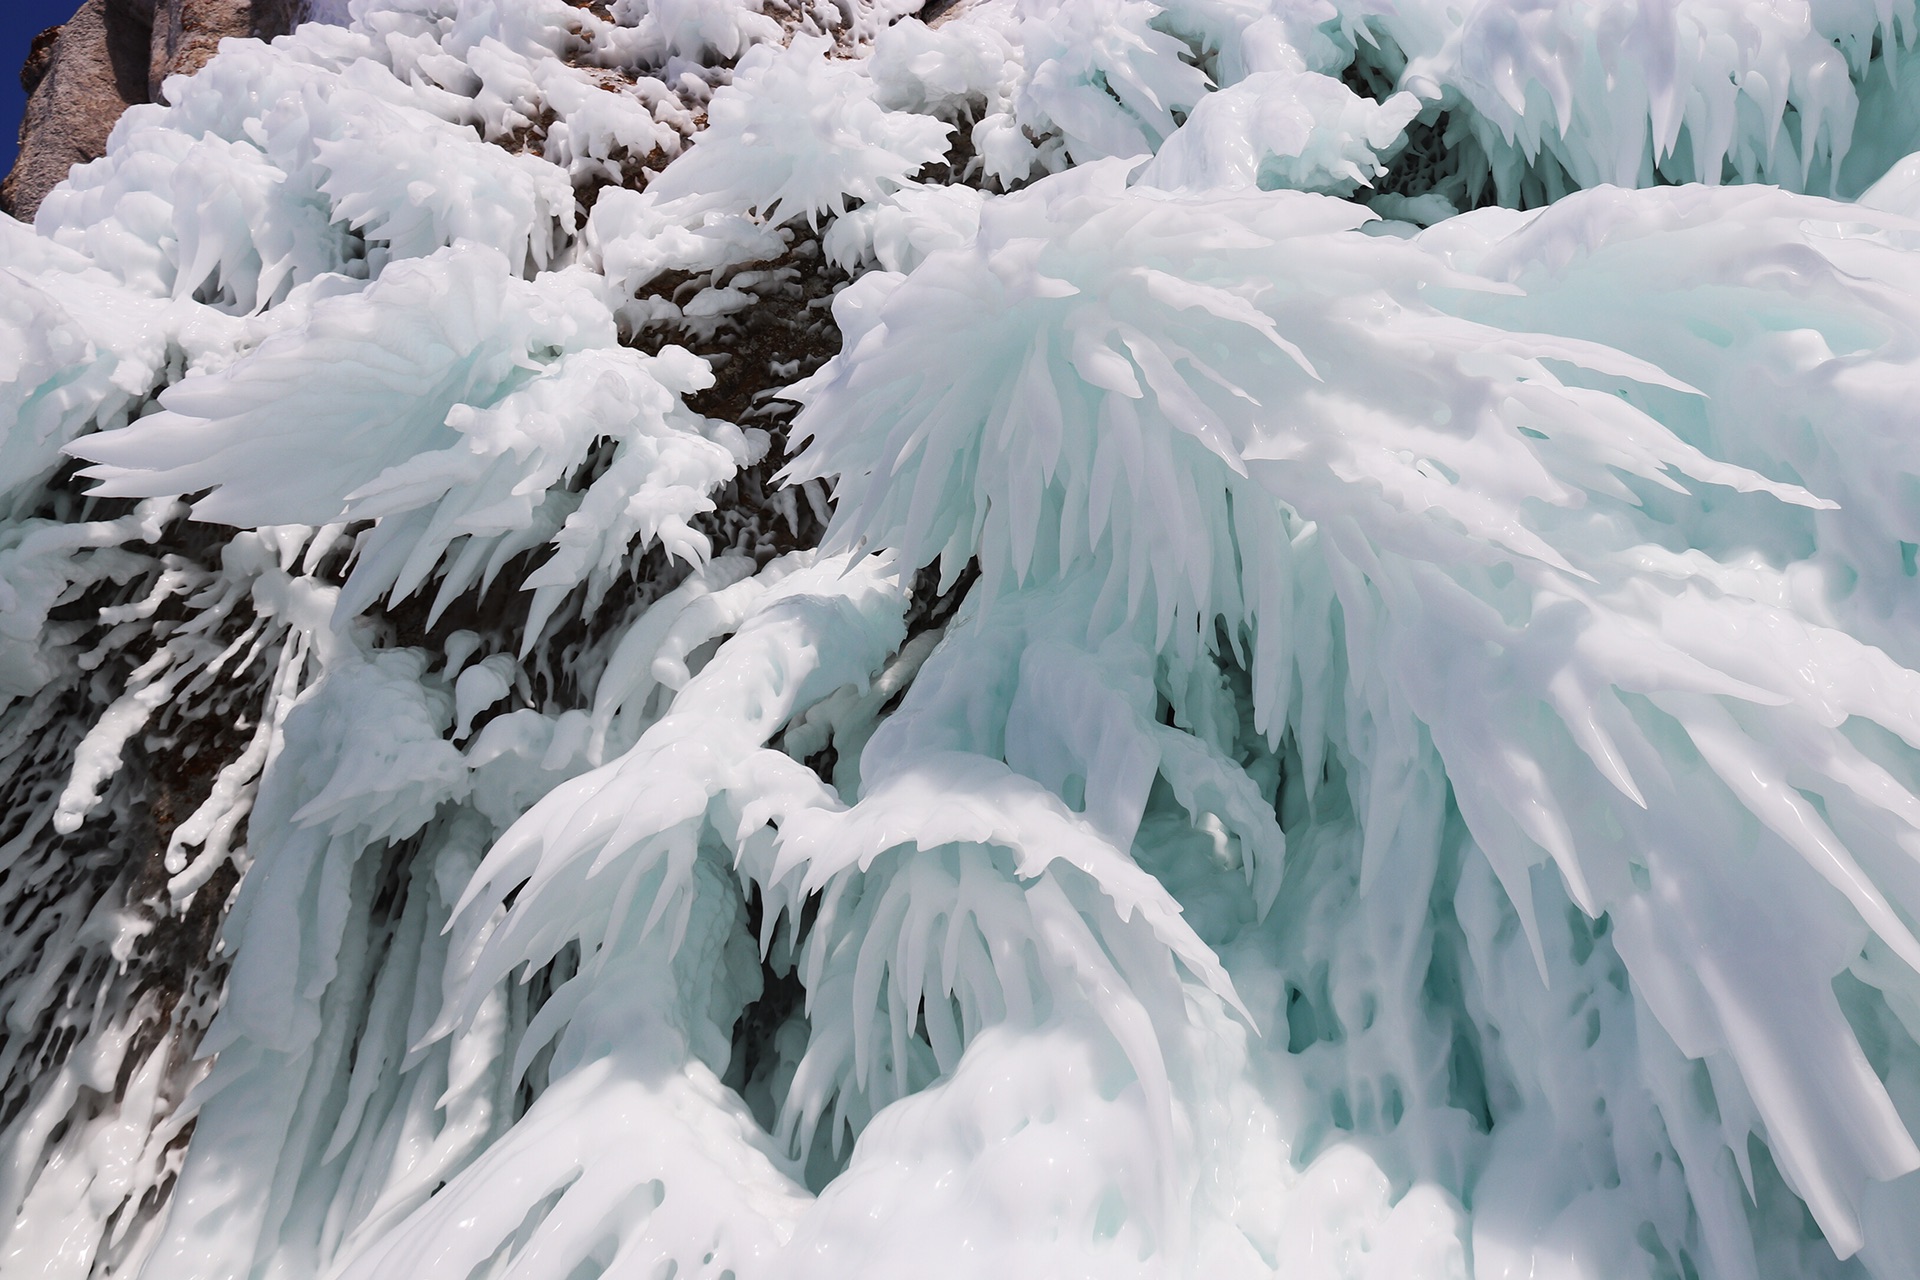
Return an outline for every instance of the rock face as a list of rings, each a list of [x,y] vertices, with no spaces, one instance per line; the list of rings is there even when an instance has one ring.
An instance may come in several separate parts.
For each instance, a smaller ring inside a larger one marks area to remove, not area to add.
[[[99,158],[114,124],[129,105],[159,100],[167,76],[193,72],[211,58],[223,37],[269,37],[289,31],[305,14],[300,0],[87,0],[70,21],[37,37],[20,75],[30,97],[23,119],[17,163],[0,187],[0,210],[29,222],[47,192],[65,177],[72,165]]]

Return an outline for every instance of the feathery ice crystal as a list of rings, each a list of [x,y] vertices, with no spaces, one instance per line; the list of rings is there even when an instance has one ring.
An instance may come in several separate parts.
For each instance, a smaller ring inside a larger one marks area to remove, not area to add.
[[[1920,153],[1920,58],[1913,1],[1298,0],[354,0],[273,43],[228,43],[0,240],[0,1269],[10,1276],[387,1280],[1057,1276],[1729,1280],[1920,1275]]]

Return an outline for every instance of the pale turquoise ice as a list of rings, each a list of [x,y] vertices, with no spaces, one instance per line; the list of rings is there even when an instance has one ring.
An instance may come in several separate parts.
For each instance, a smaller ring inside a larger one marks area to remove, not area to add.
[[[1621,1280],[1920,1275],[1920,106],[1911,3],[1570,0],[964,0],[929,27],[905,5],[616,0],[607,16],[552,0],[356,0],[271,46],[242,42],[120,123],[106,158],[77,170],[29,227],[0,221],[0,750],[93,669],[64,606],[101,581],[155,584],[103,621],[140,664],[75,736],[71,769],[0,870],[110,821],[107,784],[156,710],[248,669],[271,673],[248,741],[166,849],[169,901],[187,903],[229,858],[245,870],[222,939],[230,963],[188,1100],[139,1029],[151,1006],[109,1007],[0,1133],[0,1272],[283,1280],[1075,1276]],[[673,340],[717,333],[811,232],[850,282],[831,301],[840,352],[799,384],[783,512],[835,503],[825,544],[757,563],[699,528],[769,435],[689,409],[715,371]],[[526,617],[497,653],[461,629],[434,648],[390,646],[381,616],[416,596],[434,618],[505,577]],[[728,1076],[734,1026],[762,992],[762,958],[806,988],[750,1082]],[[70,956],[126,956],[147,923],[103,911],[35,945],[55,976]],[[185,511],[219,530],[208,565],[161,560],[153,544]],[[49,496],[66,461],[129,512],[95,520]],[[614,590],[653,546],[687,576],[656,600]],[[910,627],[925,569],[966,597],[938,627]],[[0,992],[11,1027],[68,995],[50,980]],[[979,163],[964,186],[926,180],[962,134]],[[1439,148],[1428,187],[1396,187],[1412,146]]]

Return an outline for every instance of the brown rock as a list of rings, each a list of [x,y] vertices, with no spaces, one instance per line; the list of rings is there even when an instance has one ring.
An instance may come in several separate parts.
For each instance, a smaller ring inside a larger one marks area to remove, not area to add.
[[[151,31],[123,4],[110,4],[110,0],[88,0],[52,40],[25,111],[20,134],[20,150],[14,168],[0,188],[0,208],[24,220],[31,219],[45,193],[65,177],[71,166],[101,156],[108,133],[128,104],[147,101],[147,65]]]
[[[19,79],[24,93],[31,95],[45,75],[51,63],[53,46],[63,29],[60,25],[43,29],[32,40],[26,60],[22,67]]]
[[[112,127],[127,106],[159,99],[166,76],[193,73],[214,55],[222,38],[256,35],[267,39],[292,29],[305,10],[301,0],[86,0],[70,22],[37,36],[20,78],[30,95],[21,128],[19,153],[13,170],[0,185],[0,211],[30,222],[47,192],[66,177],[71,166],[100,157]]]
[[[192,75],[216,54],[221,39],[256,35],[252,5],[246,0],[154,0],[153,7],[149,91],[153,100],[161,100],[164,80],[172,74]]]

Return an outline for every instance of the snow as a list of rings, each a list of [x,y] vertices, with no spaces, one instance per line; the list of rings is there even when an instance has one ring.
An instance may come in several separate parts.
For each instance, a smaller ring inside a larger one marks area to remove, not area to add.
[[[1489,0],[979,0],[928,11],[903,2],[354,0],[271,44],[242,41],[120,122],[109,148],[0,241],[0,1260],[7,1274],[376,1279],[1033,1275],[1408,1278],[1913,1276],[1920,1262],[1920,455],[1910,409],[1920,377],[1920,160],[1909,5]]]

